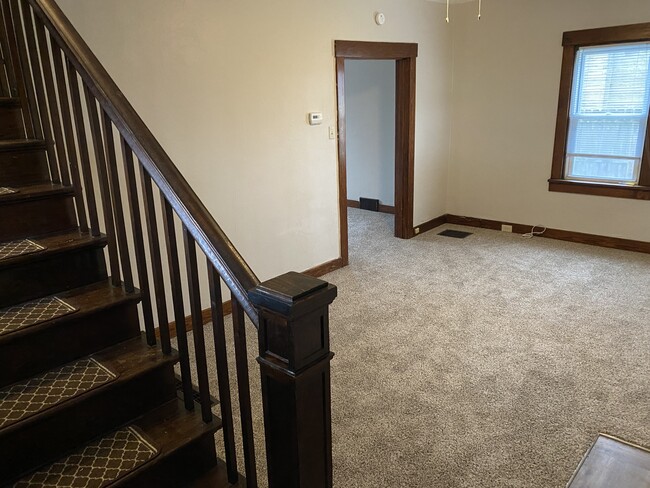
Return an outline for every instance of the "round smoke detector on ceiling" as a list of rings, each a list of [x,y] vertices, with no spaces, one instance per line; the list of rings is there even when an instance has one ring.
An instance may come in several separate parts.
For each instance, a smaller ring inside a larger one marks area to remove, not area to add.
[[[377,25],[382,25],[384,24],[386,19],[384,14],[380,12],[379,12],[375,14],[375,21]]]

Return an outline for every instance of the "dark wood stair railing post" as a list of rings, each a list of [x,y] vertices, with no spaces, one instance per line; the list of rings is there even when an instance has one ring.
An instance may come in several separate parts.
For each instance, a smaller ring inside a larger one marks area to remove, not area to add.
[[[259,315],[259,361],[261,372],[269,488],[332,488],[332,479],[330,364],[333,354],[329,349],[329,319],[328,308],[338,293],[336,287],[321,280],[297,273],[291,272],[262,283],[249,292],[250,299],[256,305]]]

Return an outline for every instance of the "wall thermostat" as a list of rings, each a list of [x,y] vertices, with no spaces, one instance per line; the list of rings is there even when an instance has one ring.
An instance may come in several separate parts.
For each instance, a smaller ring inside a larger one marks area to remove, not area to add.
[[[311,125],[318,125],[322,124],[323,118],[323,116],[321,112],[311,112],[308,117],[310,126]]]
[[[385,16],[383,13],[379,12],[375,14],[375,21],[377,25],[383,25],[385,22]]]

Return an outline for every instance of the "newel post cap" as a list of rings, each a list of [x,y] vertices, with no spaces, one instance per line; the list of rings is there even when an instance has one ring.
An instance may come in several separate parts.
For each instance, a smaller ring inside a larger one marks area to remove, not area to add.
[[[249,292],[249,298],[256,307],[268,310],[282,316],[294,318],[331,303],[337,295],[337,287],[322,280],[303,274],[295,272],[289,272],[259,284]]]

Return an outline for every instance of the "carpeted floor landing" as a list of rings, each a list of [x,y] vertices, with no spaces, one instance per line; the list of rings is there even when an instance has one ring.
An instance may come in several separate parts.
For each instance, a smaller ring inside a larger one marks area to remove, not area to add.
[[[643,446],[650,446],[650,256],[538,238],[530,239],[494,231],[445,226],[407,241],[392,238],[392,216],[350,209],[350,266],[323,277],[339,287],[339,295],[331,310],[332,367],[334,479],[337,488],[420,487],[479,488],[488,487],[563,488],[599,432],[609,433]],[[259,379],[255,357],[255,336],[249,332],[253,401],[259,402]],[[445,228],[471,231],[473,235],[461,240],[436,235]],[[256,406],[259,457],[264,460],[260,409]]]

